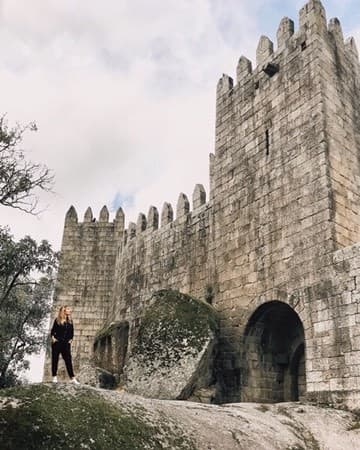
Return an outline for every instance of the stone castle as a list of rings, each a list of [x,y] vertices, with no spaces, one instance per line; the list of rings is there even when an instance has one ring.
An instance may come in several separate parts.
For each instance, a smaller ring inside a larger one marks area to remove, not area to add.
[[[354,38],[344,41],[339,19],[328,20],[320,0],[311,0],[300,10],[298,30],[289,18],[282,19],[277,32],[277,50],[266,36],[262,36],[258,44],[255,69],[243,55],[238,61],[235,81],[225,74],[218,82],[216,96],[216,142],[214,154],[210,154],[210,193],[208,201],[203,186],[195,185],[191,208],[187,196],[181,193],[175,210],[165,202],[160,217],[156,207],[150,207],[148,215],[139,214],[137,222],[124,227],[124,213],[120,207],[111,223],[105,206],[97,221],[89,207],[82,222],[78,222],[76,210],[72,206],[66,216],[54,309],[61,304],[73,305],[76,332],[73,350],[75,369],[95,355],[103,366],[121,374],[144,311],[151,306],[151,294],[159,289],[172,288],[211,303],[220,315],[220,345],[217,360],[217,382],[221,389],[220,401],[255,401],[268,402],[296,400],[300,397],[313,401],[360,407],[360,68]],[[50,374],[48,357],[45,368],[45,378]]]

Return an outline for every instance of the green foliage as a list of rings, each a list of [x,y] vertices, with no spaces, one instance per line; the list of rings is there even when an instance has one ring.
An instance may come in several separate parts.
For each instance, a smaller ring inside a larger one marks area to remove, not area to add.
[[[0,228],[0,388],[15,384],[17,379],[16,373],[28,365],[25,356],[39,351],[44,345],[46,339],[43,324],[44,320],[49,312],[51,295],[54,281],[54,273],[57,263],[58,255],[54,253],[49,243],[45,240],[38,244],[28,235],[16,243],[7,228]]]
[[[18,383],[17,372],[28,365],[25,356],[40,350],[44,344],[45,338],[43,330],[43,321],[49,311],[49,305],[53,284],[53,274],[57,261],[57,256],[47,241],[42,241],[39,245],[28,235],[16,243],[8,228],[0,227],[0,388]],[[53,177],[46,166],[32,163],[25,158],[24,150],[20,147],[25,131],[37,131],[35,123],[24,126],[9,127],[4,115],[0,119],[0,206],[6,206],[18,209],[31,214],[37,214],[38,198],[36,194],[38,190],[49,191],[53,181]]]
[[[169,448],[196,450],[191,441],[165,419],[161,422],[152,423],[146,419],[146,412],[143,408],[110,403],[104,400],[96,391],[84,387],[74,388],[70,394],[60,383],[58,386],[34,385],[3,390],[0,394],[0,401],[4,399],[5,404],[0,410],[0,449],[5,450],[15,449],[19,450],[78,449],[83,448],[92,449],[153,450]],[[18,398],[20,403],[15,403]]]

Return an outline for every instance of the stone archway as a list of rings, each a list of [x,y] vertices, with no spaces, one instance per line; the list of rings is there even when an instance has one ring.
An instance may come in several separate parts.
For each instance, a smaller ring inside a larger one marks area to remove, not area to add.
[[[295,401],[305,394],[305,350],[304,327],[297,313],[288,304],[278,301],[270,301],[257,308],[250,318],[245,329],[242,356],[243,366],[241,386],[241,401],[272,402]]]

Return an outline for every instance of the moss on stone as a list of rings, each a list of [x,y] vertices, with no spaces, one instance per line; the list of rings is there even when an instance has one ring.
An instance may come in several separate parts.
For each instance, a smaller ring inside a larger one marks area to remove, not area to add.
[[[161,290],[153,295],[153,302],[147,311],[141,323],[135,345],[132,351],[133,355],[140,356],[144,365],[150,369],[153,359],[160,361],[160,367],[167,367],[174,362],[178,361],[184,354],[193,354],[199,352],[203,347],[211,332],[215,334],[218,329],[218,319],[216,310],[208,304],[192,297],[174,290]]]
[[[94,390],[82,387],[68,392],[65,385],[60,384],[56,386],[42,385],[23,386],[0,391],[0,400],[4,398],[3,404],[0,410],[0,446],[1,450],[14,449],[40,450],[59,449],[109,449],[119,448],[123,450],[176,448],[181,449],[194,449],[193,443],[178,430],[178,432],[166,423],[147,423],[143,412],[136,408],[131,409],[109,403]],[[18,403],[12,399],[19,399]]]
[[[119,321],[118,322],[114,322],[109,325],[107,325],[100,329],[96,334],[94,338],[94,341],[98,341],[105,338],[112,336],[112,335],[116,329],[121,327],[125,322]]]

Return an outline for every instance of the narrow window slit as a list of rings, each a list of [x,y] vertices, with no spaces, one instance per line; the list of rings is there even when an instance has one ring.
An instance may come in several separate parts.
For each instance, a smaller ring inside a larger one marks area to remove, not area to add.
[[[266,150],[266,155],[268,156],[270,152],[270,145],[269,130],[266,130],[265,133]]]

